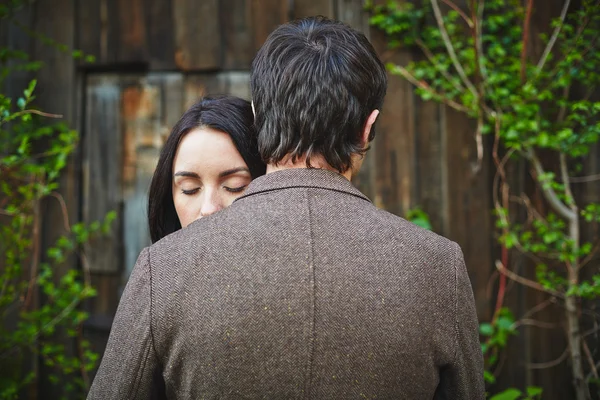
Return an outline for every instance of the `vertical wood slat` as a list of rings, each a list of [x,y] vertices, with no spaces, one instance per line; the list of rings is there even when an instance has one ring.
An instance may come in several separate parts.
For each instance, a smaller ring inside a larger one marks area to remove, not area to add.
[[[221,8],[220,13],[223,38],[223,68],[227,70],[237,70],[250,69],[251,63],[257,49],[253,40],[252,9],[250,0],[221,0],[220,3]]]
[[[119,24],[119,33],[117,61],[121,63],[136,62],[148,62],[149,55],[148,54],[149,47],[155,47],[155,45],[147,42],[147,31],[145,15],[145,11],[147,7],[147,2],[143,0],[117,0],[117,12],[118,20],[113,22]]]
[[[377,160],[375,167],[374,192],[373,200],[376,206],[402,216],[412,207],[416,204],[415,175],[415,160],[414,101],[413,88],[408,82],[392,77],[388,79],[388,89],[378,124],[375,141],[372,145],[374,156]],[[392,62],[400,64],[406,64],[411,57],[408,52],[404,51],[382,57],[384,62]],[[373,45],[380,55],[385,51],[385,42],[380,32],[372,32],[374,38]]]
[[[147,62],[148,61],[150,70],[171,70],[175,69],[175,44],[174,35],[175,29],[174,25],[172,0],[144,0],[144,4],[146,27]]]
[[[369,18],[368,14],[364,10],[364,0],[337,0],[335,3],[335,18],[364,33],[368,37],[370,36],[368,20]]]
[[[416,170],[417,192],[418,201],[416,205],[428,214],[433,230],[443,235],[447,230],[445,207],[444,203],[446,199],[443,192],[444,182],[444,173],[443,156],[444,144],[442,140],[440,121],[440,106],[432,102],[423,102],[418,96],[415,100],[415,124],[417,145],[415,154],[417,166]]]
[[[271,0],[251,0],[251,16],[254,35],[254,46],[255,50],[259,49],[273,30],[278,26],[288,21],[290,16],[289,1]],[[264,11],[268,9],[268,13]]]
[[[317,1],[313,0],[295,0],[293,3],[293,19],[320,15],[325,16],[331,18],[335,18],[335,9],[333,0],[321,0]]]
[[[87,223],[104,218],[107,212],[113,210],[117,211],[119,215],[113,224],[110,236],[97,238],[87,245],[85,249],[92,272],[111,273],[119,272],[122,268],[120,238],[122,197],[120,176],[122,168],[122,141],[120,107],[120,91],[117,78],[100,77],[88,80],[87,97],[86,128],[84,146],[83,177],[84,189],[83,220]]]
[[[208,69],[218,69],[221,65],[221,48],[222,38],[219,23],[219,5],[218,0],[205,0],[200,2],[193,0],[173,0],[173,17],[175,22],[175,41],[176,45],[175,60],[177,67],[185,71]]]
[[[147,214],[148,191],[154,170],[163,144],[161,139],[163,111],[162,103],[165,96],[159,81],[150,82],[146,79],[135,78],[122,83],[121,102],[122,106],[121,111],[124,129],[123,133],[124,155],[121,181],[123,189],[123,226],[124,260],[126,275],[130,273],[141,250],[151,244],[148,227]]]
[[[445,149],[448,165],[443,166],[447,171],[447,227],[446,236],[460,244],[464,254],[465,260],[475,294],[477,310],[480,318],[487,320],[491,318],[490,307],[490,302],[487,296],[487,285],[494,269],[491,256],[493,239],[491,190],[489,184],[489,159],[484,160],[479,171],[474,169],[477,162],[476,147],[474,136],[475,128],[472,122],[463,114],[446,107],[444,111],[445,116],[442,134],[446,136],[445,143]]]
[[[76,0],[76,11],[77,15],[76,20],[77,26],[76,43],[76,47],[86,53],[96,57],[96,61],[95,65],[102,65],[113,64],[119,62],[118,56],[120,44],[118,5],[117,0]]]

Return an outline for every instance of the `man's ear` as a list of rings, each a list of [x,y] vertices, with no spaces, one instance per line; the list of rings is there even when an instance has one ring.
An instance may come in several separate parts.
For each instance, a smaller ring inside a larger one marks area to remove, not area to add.
[[[372,111],[367,120],[362,134],[362,143],[364,148],[368,147],[369,142],[369,138],[372,128],[372,127],[376,120],[379,114],[379,110],[376,109]]]

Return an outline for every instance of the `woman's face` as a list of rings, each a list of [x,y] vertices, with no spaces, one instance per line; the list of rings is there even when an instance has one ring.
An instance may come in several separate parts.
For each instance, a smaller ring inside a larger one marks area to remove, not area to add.
[[[202,127],[194,129],[184,135],[178,146],[173,165],[173,185],[172,189],[174,205],[182,227],[186,226],[197,219],[214,213],[230,205],[237,198],[241,196],[251,180],[251,175],[247,166],[228,133]]]

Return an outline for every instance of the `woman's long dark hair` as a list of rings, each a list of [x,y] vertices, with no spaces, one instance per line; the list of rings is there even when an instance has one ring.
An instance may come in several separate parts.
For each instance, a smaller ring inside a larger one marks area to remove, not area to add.
[[[266,167],[259,156],[255,130],[253,124],[253,115],[250,103],[240,98],[229,96],[222,97],[205,97],[188,109],[174,126],[160,154],[159,160],[150,185],[148,208],[148,220],[151,239],[153,243],[182,228],[174,206],[172,194],[172,168],[177,149],[182,137],[193,129],[200,127],[206,127],[227,133],[231,137],[233,142],[249,169],[253,179],[264,174]]]

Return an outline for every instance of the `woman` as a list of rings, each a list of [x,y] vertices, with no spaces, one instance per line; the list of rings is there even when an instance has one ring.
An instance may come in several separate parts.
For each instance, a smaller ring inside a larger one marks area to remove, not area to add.
[[[148,216],[151,239],[153,243],[191,223],[195,220],[213,213],[230,205],[236,198],[241,196],[251,180],[265,173],[265,165],[261,160],[257,150],[256,136],[253,126],[253,113],[249,102],[236,97],[227,96],[214,98],[206,97],[187,110],[173,128],[162,150],[150,187]]]

